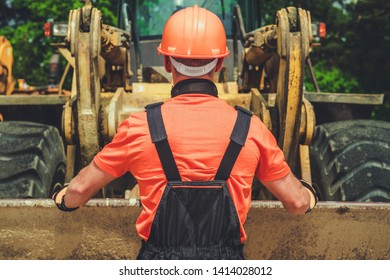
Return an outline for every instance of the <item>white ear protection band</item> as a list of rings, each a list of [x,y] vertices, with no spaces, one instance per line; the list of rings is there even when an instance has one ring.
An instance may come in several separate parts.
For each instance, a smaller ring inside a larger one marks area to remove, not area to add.
[[[218,58],[215,59],[209,63],[205,65],[197,67],[188,66],[181,63],[177,61],[174,58],[170,57],[169,58],[172,64],[179,73],[186,76],[194,77],[198,77],[204,75],[208,73],[213,69],[214,69],[217,64],[218,60]]]

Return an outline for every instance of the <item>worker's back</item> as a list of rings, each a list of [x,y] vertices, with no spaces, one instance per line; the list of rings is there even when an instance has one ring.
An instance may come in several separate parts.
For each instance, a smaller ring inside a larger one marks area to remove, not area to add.
[[[172,98],[162,106],[162,114],[169,144],[171,148],[180,174],[183,181],[206,181],[213,180],[230,140],[231,135],[237,116],[237,111],[224,101],[212,95],[187,93]],[[133,174],[139,184],[141,200],[145,208],[137,222],[138,233],[146,240],[149,236],[151,224],[167,182],[157,152],[150,135],[145,112],[131,115],[120,127],[116,138],[121,139],[118,143],[126,143],[121,154],[117,152],[117,145],[107,145],[104,152],[95,159],[99,166],[114,166],[116,171],[121,170],[117,175],[129,171]],[[229,189],[237,210],[241,224],[245,221],[251,198],[251,186],[255,173],[261,180],[272,180],[274,176],[289,172],[289,168],[285,165],[283,156],[278,149],[274,151],[269,149],[270,144],[275,142],[270,133],[257,117],[252,117],[247,140],[238,157],[228,181]],[[241,242],[245,240],[246,236],[241,225]],[[261,164],[265,168],[257,168]]]

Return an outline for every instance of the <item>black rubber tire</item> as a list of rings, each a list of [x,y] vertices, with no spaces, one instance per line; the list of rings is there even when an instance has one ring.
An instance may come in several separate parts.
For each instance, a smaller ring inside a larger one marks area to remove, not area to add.
[[[49,198],[54,185],[64,183],[65,175],[65,163],[66,161],[63,142],[58,131],[55,127],[36,123],[26,122],[11,122],[0,122],[0,198]]]
[[[390,201],[390,123],[386,122],[367,120],[352,120],[329,123],[317,126],[314,138],[310,148],[311,155],[312,177],[313,182],[320,190],[321,200],[332,201],[339,201],[386,202]]]

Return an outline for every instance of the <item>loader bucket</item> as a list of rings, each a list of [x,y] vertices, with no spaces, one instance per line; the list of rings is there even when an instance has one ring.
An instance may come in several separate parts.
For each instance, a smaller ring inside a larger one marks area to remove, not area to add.
[[[51,200],[0,200],[0,259],[136,259],[141,241],[136,232],[134,224],[141,210],[139,206],[131,206],[129,200],[119,199],[93,199],[84,207],[75,212],[69,213],[60,212]],[[390,259],[390,241],[388,237],[390,230],[390,207],[386,204],[320,202],[317,208],[310,214],[303,216],[287,215],[280,202],[253,202],[245,225],[248,237],[244,251],[247,259],[374,259]]]

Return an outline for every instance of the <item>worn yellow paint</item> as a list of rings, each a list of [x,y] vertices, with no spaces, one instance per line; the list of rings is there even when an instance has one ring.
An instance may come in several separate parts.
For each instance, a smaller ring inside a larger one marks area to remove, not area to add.
[[[297,135],[296,130],[300,120],[300,115],[302,94],[303,94],[301,81],[302,77],[302,63],[301,42],[301,38],[299,34],[290,34],[290,45],[288,66],[288,82],[286,110],[285,127],[283,142],[283,151],[287,159],[289,159],[291,154],[296,147],[293,146],[293,141],[296,140]]]
[[[308,182],[310,184],[312,183],[311,170],[310,163],[309,146],[307,145],[300,145],[299,148],[300,160],[301,174],[301,178]]]

